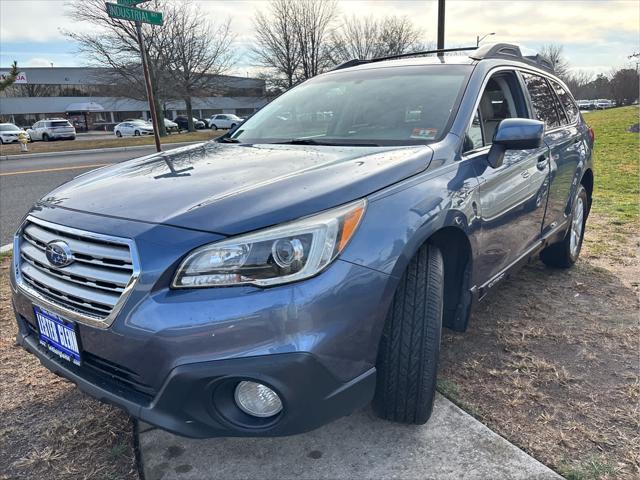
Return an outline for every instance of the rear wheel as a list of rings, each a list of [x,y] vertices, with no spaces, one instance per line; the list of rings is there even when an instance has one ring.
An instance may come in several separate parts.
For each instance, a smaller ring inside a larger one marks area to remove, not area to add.
[[[134,132],[134,136],[139,136],[141,135],[139,130],[135,130]]]
[[[216,130],[219,128],[214,124],[212,124],[210,128],[215,131]]]
[[[573,204],[572,211],[571,222],[564,239],[545,248],[540,255],[541,260],[548,266],[562,268],[567,268],[572,266],[578,259],[583,241],[584,235],[584,229],[588,212],[588,196],[584,187],[579,185]]]
[[[234,123],[232,123],[230,127],[230,129],[232,129],[236,127],[236,124]]]
[[[442,321],[443,301],[443,260],[440,252],[434,245],[425,244],[418,252],[409,264],[397,288],[385,323],[377,359],[377,382],[373,405],[375,411],[382,418],[403,423],[424,424],[431,415],[435,393]]]

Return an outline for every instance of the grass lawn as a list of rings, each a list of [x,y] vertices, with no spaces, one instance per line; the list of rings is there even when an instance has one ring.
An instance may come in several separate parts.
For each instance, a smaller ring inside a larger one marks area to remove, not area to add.
[[[146,136],[144,137],[131,137],[107,139],[66,141],[62,140],[46,142],[33,142],[28,145],[29,153],[50,152],[93,149],[148,145],[154,145],[154,140],[153,136]],[[172,134],[165,137],[161,137],[161,144],[188,142],[206,141],[220,136],[226,132],[226,130],[221,130],[215,131],[207,129],[189,133]],[[0,145],[0,155],[14,155],[22,153],[18,144]]]

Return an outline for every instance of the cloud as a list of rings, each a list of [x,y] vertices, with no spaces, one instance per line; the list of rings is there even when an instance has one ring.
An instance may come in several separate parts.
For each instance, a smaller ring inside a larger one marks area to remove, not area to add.
[[[37,57],[33,57],[26,61],[24,65],[21,66],[28,67],[50,67],[53,62],[51,59],[47,58]]]
[[[518,43],[534,48],[546,43],[563,44],[570,63],[575,67],[600,69],[623,63],[626,56],[640,49],[638,19],[640,15],[640,3],[635,0],[603,1],[539,1],[532,0],[502,1],[498,0],[474,1],[446,1],[446,46],[474,45],[478,34],[497,33],[485,41]],[[65,13],[68,8],[66,0],[0,0],[0,53],[5,58],[8,44],[39,42],[43,48],[45,43],[56,42],[68,44],[67,52],[73,51],[74,45],[61,34],[60,30],[82,31],[91,29],[91,25],[73,22]],[[377,17],[392,15],[405,15],[422,28],[425,42],[435,42],[437,29],[436,20],[437,2],[433,0],[338,0],[339,12],[344,15],[371,15]],[[194,0],[203,16],[218,21],[231,17],[233,30],[237,38],[236,47],[240,58],[239,73],[254,69],[247,53],[253,39],[253,17],[257,11],[268,9],[268,2],[264,0],[236,0],[232,1]],[[31,47],[22,58],[42,58],[49,53]],[[83,61],[76,58],[74,64]]]

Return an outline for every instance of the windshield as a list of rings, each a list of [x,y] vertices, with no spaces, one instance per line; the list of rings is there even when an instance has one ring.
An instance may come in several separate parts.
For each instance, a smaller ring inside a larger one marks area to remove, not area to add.
[[[280,96],[244,123],[231,137],[236,141],[251,143],[285,143],[293,141],[322,144],[403,145],[427,143],[439,140],[446,132],[451,115],[455,108],[472,67],[467,65],[428,65],[422,66],[391,67],[335,73],[314,78]]]
[[[1,125],[0,126],[0,131],[12,131],[21,130],[13,124],[3,124]]]

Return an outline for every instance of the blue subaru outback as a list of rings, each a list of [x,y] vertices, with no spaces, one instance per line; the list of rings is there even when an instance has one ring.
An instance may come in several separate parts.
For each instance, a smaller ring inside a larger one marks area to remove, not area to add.
[[[100,400],[119,406],[133,416],[173,432],[191,437],[288,435],[310,430],[372,402],[377,414],[392,421],[420,424],[428,421],[433,405],[442,325],[459,332],[466,329],[472,307],[514,269],[539,257],[550,267],[570,267],[579,256],[594,183],[591,154],[594,138],[567,88],[538,56],[527,56],[514,44],[485,45],[466,56],[413,56],[350,62],[291,89],[219,140],[144,157],[85,173],[41,199],[29,212],[15,236],[12,272],[13,303],[19,327],[18,342],[50,369]]]

